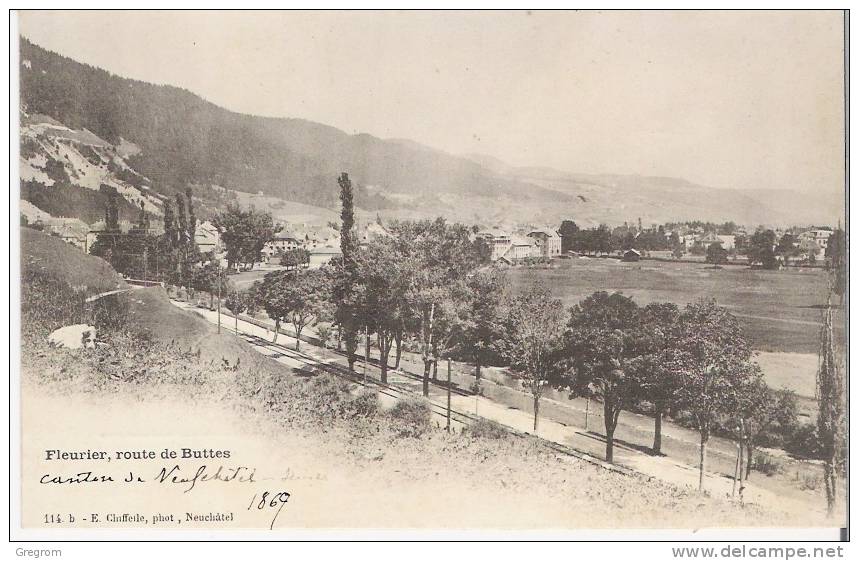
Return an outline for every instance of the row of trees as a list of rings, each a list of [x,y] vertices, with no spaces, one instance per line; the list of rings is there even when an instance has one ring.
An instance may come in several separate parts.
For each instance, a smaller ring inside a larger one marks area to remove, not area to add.
[[[682,310],[670,303],[656,303],[640,307],[631,299],[619,293],[596,292],[573,307],[565,317],[559,301],[552,298],[546,288],[534,286],[512,300],[501,342],[514,370],[518,371],[534,400],[535,429],[538,421],[539,402],[546,387],[551,386],[570,390],[577,395],[594,397],[602,402],[606,439],[606,460],[613,461],[614,435],[620,415],[624,410],[648,408],[654,416],[654,453],[661,452],[662,419],[667,413],[684,411],[692,417],[700,436],[700,486],[703,482],[708,442],[714,431],[734,435],[745,448],[746,470],[750,470],[754,450],[766,432],[777,425],[795,423],[796,407],[791,405],[792,394],[767,387],[736,319],[725,309],[710,301],[690,304]]]
[[[90,253],[104,258],[120,273],[127,276],[168,282],[194,290],[208,290],[217,276],[213,271],[218,268],[219,256],[202,254],[196,242],[197,221],[191,188],[176,194],[175,201],[166,200],[163,205],[163,229],[152,228],[152,218],[141,203],[139,213],[132,227],[126,233],[120,229],[118,205],[120,197],[115,188],[103,184],[101,190],[108,196],[105,211],[105,226],[89,249]],[[228,270],[248,268],[260,260],[263,247],[280,231],[281,226],[275,224],[271,214],[229,203],[224,211],[218,213],[211,219],[224,248]],[[305,267],[309,260],[309,252],[300,248],[284,253],[281,262],[289,268]]]
[[[595,254],[632,249],[648,251],[672,249],[676,257],[682,256],[685,250],[675,229],[681,226],[696,227],[726,235],[735,235],[736,225],[729,221],[720,225],[709,223],[696,222],[681,224],[670,224],[666,226],[674,229],[668,237],[664,226],[646,229],[626,224],[612,229],[605,225],[587,229],[580,229],[573,220],[563,220],[559,229],[562,240],[562,251],[573,251]],[[747,256],[751,265],[758,265],[765,269],[775,269],[791,260],[801,259],[808,263],[814,263],[818,257],[816,244],[801,241],[796,232],[788,231],[779,238],[773,230],[760,228],[750,236],[737,234],[731,252]],[[693,246],[689,249],[693,254],[706,255],[708,263],[726,263],[729,251],[718,244],[708,244],[706,248],[702,246]],[[844,245],[844,232],[839,226],[832,234],[827,242],[825,257],[830,264]]]
[[[389,235],[353,252],[351,270],[345,258],[317,271],[282,271],[268,274],[256,293],[274,323],[291,322],[298,336],[311,320],[337,323],[352,369],[357,357],[357,337],[360,332],[375,336],[384,382],[394,345],[399,352],[405,340],[422,357],[424,395],[439,361],[446,358],[472,362],[479,391],[481,365],[489,363],[510,365],[534,400],[534,428],[538,426],[540,401],[547,387],[561,388],[602,401],[606,440],[606,459],[613,462],[614,434],[622,411],[649,409],[654,417],[654,452],[661,453],[662,417],[682,410],[693,418],[700,435],[702,486],[707,446],[713,431],[733,435],[744,445],[748,471],[761,436],[774,425],[791,423],[796,408],[787,406],[793,396],[767,388],[737,319],[713,302],[696,302],[681,310],[673,304],[658,303],[640,307],[631,299],[619,293],[596,292],[568,311],[545,287],[535,283],[513,296],[503,270],[482,266],[471,251],[468,235],[461,227],[438,220],[392,224]]]
[[[703,486],[708,441],[714,433],[733,435],[741,443],[746,459],[746,475],[751,468],[754,451],[769,430],[795,422],[795,403],[792,394],[767,387],[736,318],[710,300],[693,303],[681,309],[670,303],[656,303],[641,307],[621,293],[596,292],[567,311],[546,287],[534,282],[514,296],[503,271],[486,265],[484,250],[472,239],[468,228],[442,219],[398,222],[388,225],[387,234],[360,246],[355,235],[351,182],[345,173],[339,179],[341,202],[341,257],[319,270],[305,270],[298,266],[269,274],[247,294],[230,292],[227,307],[237,313],[254,305],[262,306],[278,328],[285,322],[294,325],[297,349],[304,328],[316,322],[318,334],[325,337],[332,323],[352,369],[356,363],[360,333],[365,334],[366,355],[374,335],[379,352],[382,381],[386,383],[391,354],[396,347],[395,368],[405,346],[419,354],[423,364],[423,392],[426,396],[440,360],[453,359],[475,364],[475,391],[480,391],[481,367],[487,364],[507,364],[533,397],[535,430],[538,426],[540,401],[548,387],[570,390],[576,395],[597,398],[602,404],[606,438],[606,460],[613,461],[615,433],[622,411],[649,409],[654,418],[654,451],[660,453],[663,416],[683,413],[692,419],[700,435],[699,486]]]
[[[586,253],[609,253],[616,250],[636,249],[649,251],[660,250],[666,250],[679,243],[679,238],[675,235],[673,240],[667,237],[663,226],[647,229],[642,228],[639,221],[638,227],[626,223],[612,229],[605,225],[587,229],[580,229],[573,220],[563,220],[559,229],[562,243],[562,251],[574,251]]]
[[[621,293],[596,292],[568,311],[545,287],[535,283],[514,296],[502,270],[486,266],[466,227],[439,219],[392,223],[386,235],[359,247],[355,238],[350,179],[344,174],[339,179],[342,200],[341,257],[318,271],[293,270],[270,273],[255,290],[260,303],[278,326],[283,322],[292,323],[298,336],[310,322],[334,323],[352,369],[357,359],[359,333],[365,333],[366,354],[373,334],[379,351],[382,381],[386,381],[392,350],[399,354],[405,344],[419,354],[423,363],[423,393],[428,396],[430,380],[435,376],[439,360],[454,359],[473,363],[478,392],[481,366],[490,363],[509,365],[533,397],[535,430],[538,424],[540,401],[547,387],[561,388],[602,401],[606,438],[606,460],[613,461],[614,435],[622,411],[649,407],[654,417],[654,451],[661,451],[661,426],[664,415],[684,411],[693,418],[700,435],[702,486],[707,444],[714,431],[734,433],[745,449],[748,466],[762,433],[779,420],[780,404],[792,398],[767,387],[736,318],[713,302],[692,303],[682,310],[672,304],[651,304],[642,308]]]
[[[188,189],[175,195],[175,206],[169,199],[164,202],[163,232],[152,227],[150,215],[141,201],[138,215],[132,227],[126,232],[121,231],[119,220],[119,209],[120,196],[116,189],[107,185],[102,185],[100,190],[107,195],[104,220],[105,226],[89,249],[89,253],[101,257],[110,263],[116,271],[128,277],[145,278],[149,280],[165,280],[175,284],[191,287],[196,268],[204,259],[195,242],[197,221],[194,208],[192,189]]]

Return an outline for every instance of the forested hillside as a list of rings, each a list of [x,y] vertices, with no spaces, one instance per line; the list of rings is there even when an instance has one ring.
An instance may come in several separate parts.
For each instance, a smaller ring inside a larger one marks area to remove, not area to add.
[[[28,113],[45,114],[74,129],[87,129],[114,145],[123,139],[139,146],[141,151],[127,159],[131,167],[152,180],[155,189],[168,194],[186,184],[215,184],[235,190],[264,193],[290,200],[328,207],[337,203],[335,176],[346,169],[359,185],[358,204],[365,209],[395,206],[382,196],[370,197],[362,187],[370,184],[388,191],[413,194],[431,193],[437,190],[481,195],[517,190],[524,185],[497,177],[473,162],[438,151],[387,141],[366,134],[350,135],[332,127],[297,119],[277,119],[243,115],[223,109],[186,90],[126,79],[45,50],[21,38],[21,104]]]
[[[113,175],[105,176],[115,186],[144,187],[154,204],[163,195],[171,198],[189,186],[203,199],[201,210],[219,208],[222,189],[264,195],[286,201],[336,210],[338,203],[335,177],[347,170],[354,182],[356,207],[387,219],[444,216],[451,220],[487,225],[554,224],[571,217],[582,225],[617,224],[640,218],[646,224],[685,220],[732,221],[745,225],[835,223],[843,207],[840,200],[788,191],[755,193],[702,186],[681,179],[632,175],[585,175],[543,168],[516,168],[489,156],[458,157],[407,139],[381,139],[368,134],[351,135],[330,126],[299,119],[243,115],[221,108],[184,89],[127,79],[43,49],[22,37],[20,74],[22,125],[22,158],[36,158],[21,165],[28,170],[53,166],[61,177],[52,183],[43,177],[22,177],[22,197],[53,216],[70,216],[92,222],[103,207],[97,184],[81,192],[75,170],[53,138],[78,150],[84,145],[102,152],[102,161]],[[26,133],[57,150],[28,152]],[[26,129],[28,116],[34,116],[36,125],[48,123],[40,130]],[[70,181],[61,176],[58,163],[65,167]],[[293,108],[283,107],[282,114],[290,114]]]

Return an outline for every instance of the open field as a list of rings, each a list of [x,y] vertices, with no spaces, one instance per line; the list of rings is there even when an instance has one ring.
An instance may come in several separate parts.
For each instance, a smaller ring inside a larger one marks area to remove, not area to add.
[[[816,414],[814,399],[820,324],[822,320],[821,306],[826,303],[827,273],[819,269],[792,269],[777,271],[752,270],[744,266],[726,266],[718,270],[705,263],[646,261],[629,263],[614,259],[575,259],[557,260],[552,268],[513,268],[508,272],[515,290],[521,290],[533,278],[543,281],[569,307],[597,290],[619,291],[632,298],[640,305],[656,302],[673,302],[681,306],[700,298],[713,298],[738,317],[754,349],[758,351],[757,360],[769,385],[774,388],[787,388],[799,395],[801,412],[813,418]],[[843,340],[844,329],[836,325],[836,335]]]
[[[827,290],[826,272],[821,270],[795,269],[776,271],[753,270],[734,265],[715,270],[706,264],[650,261],[628,263],[613,259],[572,259],[556,261],[557,266],[545,269],[512,268],[508,273],[515,288],[521,289],[532,275],[546,284],[568,307],[597,290],[619,291],[632,298],[640,305],[656,302],[672,302],[683,305],[701,298],[714,298],[719,304],[728,308],[740,319],[754,348],[761,351],[803,353],[817,353],[820,321]]]

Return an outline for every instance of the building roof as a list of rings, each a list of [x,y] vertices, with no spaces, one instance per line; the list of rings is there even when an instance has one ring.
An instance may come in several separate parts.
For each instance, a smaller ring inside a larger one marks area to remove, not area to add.
[[[487,236],[495,238],[498,237],[509,237],[509,234],[498,228],[492,228],[479,231],[477,235],[485,237]]]
[[[340,248],[329,246],[320,247],[310,250],[310,255],[340,255],[341,253]]]
[[[510,236],[511,240],[513,246],[532,246],[536,245],[534,240],[531,238],[515,235]]]
[[[286,240],[284,241],[292,240],[297,242],[298,238],[294,235],[290,233],[286,232],[279,232],[273,237],[273,241],[276,240]]]
[[[531,236],[533,234],[543,234],[550,238],[560,238],[559,234],[551,228],[543,228],[541,229],[534,229],[529,232],[528,236]]]

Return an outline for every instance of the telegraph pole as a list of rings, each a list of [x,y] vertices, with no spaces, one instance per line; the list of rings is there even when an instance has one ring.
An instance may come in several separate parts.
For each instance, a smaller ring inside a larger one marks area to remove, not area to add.
[[[217,297],[218,301],[217,308],[217,319],[218,333],[221,334],[221,278],[220,265],[218,265]]]
[[[365,353],[363,365],[363,380],[366,384],[366,376],[367,366],[369,358],[370,342],[369,327],[367,324],[365,327]]]
[[[447,363],[447,400],[446,423],[446,428],[447,432],[450,432],[451,426],[451,361],[448,356]]]
[[[590,396],[587,396],[586,405],[585,426],[585,430],[587,431],[588,430],[589,410],[590,400]]]

